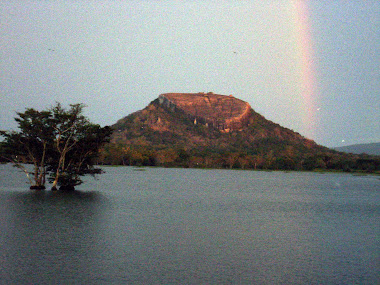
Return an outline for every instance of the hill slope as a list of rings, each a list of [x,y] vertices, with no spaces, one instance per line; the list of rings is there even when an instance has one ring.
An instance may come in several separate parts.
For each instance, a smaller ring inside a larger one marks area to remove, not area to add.
[[[111,144],[106,147],[103,157],[103,162],[112,164],[205,167],[271,169],[281,169],[348,168],[356,158],[351,155],[346,155],[319,145],[295,132],[270,121],[254,111],[248,103],[233,97],[209,93],[169,93],[161,95],[144,109],[134,113],[118,121],[113,127],[115,131],[112,137]]]
[[[341,147],[335,147],[334,149],[338,151],[349,153],[359,154],[364,153],[371,155],[380,155],[380,142],[377,143],[362,144],[358,144]]]

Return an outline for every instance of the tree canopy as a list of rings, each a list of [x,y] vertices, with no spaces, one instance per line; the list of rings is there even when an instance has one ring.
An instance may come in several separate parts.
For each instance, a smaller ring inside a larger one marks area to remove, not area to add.
[[[24,171],[28,177],[31,184],[31,189],[45,189],[46,175],[49,175],[49,179],[52,183],[52,189],[57,189],[57,185],[64,189],[74,189],[75,186],[82,183],[81,176],[88,174],[100,173],[99,169],[94,168],[95,160],[103,144],[109,141],[112,131],[110,127],[100,127],[99,125],[91,123],[83,114],[84,104],[72,104],[69,109],[63,108],[58,102],[55,106],[47,110],[39,111],[29,107],[24,113],[17,113],[15,120],[18,124],[19,131],[1,131],[0,135],[4,137],[4,140],[1,144],[1,156],[5,159],[12,162]],[[33,171],[30,173],[25,167],[23,163],[29,163],[33,164]]]

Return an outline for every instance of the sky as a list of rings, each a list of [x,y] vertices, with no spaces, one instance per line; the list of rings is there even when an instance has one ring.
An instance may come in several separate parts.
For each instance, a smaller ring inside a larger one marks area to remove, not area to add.
[[[92,122],[102,125],[112,125],[122,118],[145,107],[162,93],[177,92],[213,92],[217,94],[232,95],[249,103],[254,110],[270,120],[328,147],[365,143],[380,142],[380,1],[313,0],[215,1],[177,1],[142,0],[136,1],[101,1],[47,0],[33,1],[1,0],[0,5],[0,130],[17,130],[15,115],[26,108],[47,109],[59,102],[64,105],[83,103],[87,106],[84,113]]]

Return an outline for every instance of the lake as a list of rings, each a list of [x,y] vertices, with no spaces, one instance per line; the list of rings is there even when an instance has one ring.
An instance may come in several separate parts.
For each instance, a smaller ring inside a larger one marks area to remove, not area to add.
[[[88,177],[75,193],[35,192],[28,190],[25,175],[8,165],[0,165],[0,284],[380,284],[380,176],[358,176],[342,173],[275,172],[224,170],[104,167],[105,173],[96,180]]]

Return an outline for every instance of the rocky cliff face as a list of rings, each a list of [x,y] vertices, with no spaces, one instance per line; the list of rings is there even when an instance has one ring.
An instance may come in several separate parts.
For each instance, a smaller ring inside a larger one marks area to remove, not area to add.
[[[288,129],[284,128],[279,125],[267,120],[262,116],[254,111],[248,103],[234,97],[210,93],[166,93],[161,95],[144,109],[136,112],[118,121],[113,127],[115,131],[112,137],[112,142],[118,144],[155,147],[181,146],[187,149],[195,149],[211,148],[215,150],[236,149],[250,150],[256,152],[260,143],[269,147],[270,144],[280,144],[284,143],[299,144],[306,148],[314,147],[315,143]]]
[[[226,96],[210,93],[168,93],[162,94],[145,108],[121,119],[113,126],[114,132],[111,139],[111,143],[106,146],[102,154],[102,163],[111,164],[195,167],[266,169],[309,170],[316,168],[327,169],[368,169],[372,171],[379,168],[380,163],[376,160],[370,159],[360,160],[356,157],[345,154],[341,154],[323,147],[295,132],[270,121],[252,109],[249,104],[232,96]]]
[[[230,95],[230,96],[221,95],[210,93],[171,93],[161,94],[159,97],[159,101],[160,105],[173,111],[176,110],[180,110],[187,114],[190,119],[196,124],[202,124],[206,126],[213,127],[223,132],[227,132],[237,130],[241,130],[243,127],[248,125],[251,108],[249,104]]]

